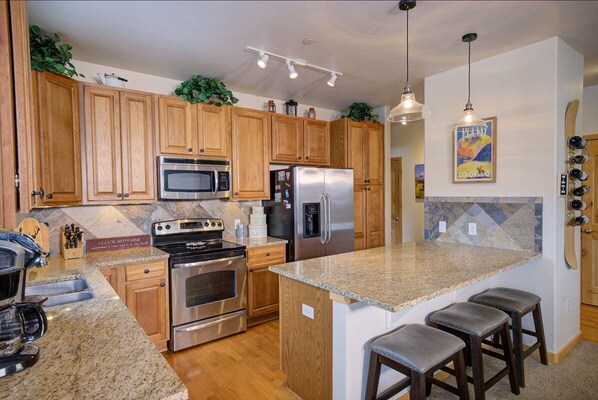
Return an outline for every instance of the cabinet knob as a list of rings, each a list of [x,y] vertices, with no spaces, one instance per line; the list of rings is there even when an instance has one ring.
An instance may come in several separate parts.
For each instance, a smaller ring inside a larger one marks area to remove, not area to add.
[[[48,194],[47,197],[47,199],[52,199],[53,198],[53,194]]]
[[[300,156],[297,157],[299,161],[300,160],[303,158]]]
[[[200,149],[200,153],[204,153],[205,149],[201,148],[203,149]]]
[[[160,285],[160,287],[165,287],[165,283],[163,282],[161,282]]]
[[[45,194],[44,189],[40,187],[39,191],[32,191],[31,195],[34,196],[40,196],[40,198],[43,198]]]
[[[188,148],[188,152],[190,153],[193,152],[193,148]]]
[[[238,192],[234,192],[234,195],[237,196],[238,196]]]
[[[252,267],[251,269],[250,267],[249,272],[253,272],[254,271]]]
[[[308,160],[309,160],[309,156],[306,156],[305,159]]]
[[[126,198],[127,198],[131,195],[129,193],[125,193],[124,196]]]
[[[117,193],[117,197],[120,198],[122,197],[122,193]]]
[[[147,274],[151,271],[148,269],[144,269],[144,273]]]
[[[266,254],[267,257],[271,255],[270,254],[268,251]]]

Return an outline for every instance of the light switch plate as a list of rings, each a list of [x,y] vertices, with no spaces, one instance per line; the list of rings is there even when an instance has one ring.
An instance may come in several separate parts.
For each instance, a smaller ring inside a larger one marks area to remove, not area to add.
[[[477,224],[475,223],[469,223],[469,235],[477,235]]]
[[[446,233],[447,229],[446,221],[439,221],[439,233]]]
[[[307,317],[311,319],[314,319],[314,308],[305,304],[302,304],[302,314]]]

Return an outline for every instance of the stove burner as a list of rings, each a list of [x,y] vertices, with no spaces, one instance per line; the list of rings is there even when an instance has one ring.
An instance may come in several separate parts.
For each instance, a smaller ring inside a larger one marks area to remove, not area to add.
[[[185,246],[188,248],[198,248],[205,247],[206,243],[201,241],[196,241],[198,242],[189,242],[185,243]]]

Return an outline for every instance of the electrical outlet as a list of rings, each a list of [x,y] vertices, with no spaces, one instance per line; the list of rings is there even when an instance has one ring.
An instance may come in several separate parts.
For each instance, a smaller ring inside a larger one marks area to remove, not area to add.
[[[307,317],[311,319],[314,319],[314,308],[305,304],[302,304],[302,314]]]
[[[469,223],[468,227],[469,229],[469,235],[477,235],[477,224],[475,223]]]
[[[234,219],[234,227],[236,231],[238,224],[239,226],[241,222],[240,219]]]
[[[446,233],[447,230],[446,221],[439,221],[439,233]]]

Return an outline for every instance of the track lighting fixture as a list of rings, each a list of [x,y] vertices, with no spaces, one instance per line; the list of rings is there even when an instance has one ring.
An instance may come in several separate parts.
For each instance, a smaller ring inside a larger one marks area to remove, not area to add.
[[[330,87],[334,87],[337,77],[336,73],[332,72],[334,73],[331,73],[331,77],[330,78],[327,82],[327,83]]]
[[[287,59],[286,63],[288,68],[289,73],[289,77],[290,79],[294,79],[297,78],[298,74],[295,69],[291,61]]]
[[[331,87],[335,86],[338,76],[342,76],[343,74],[339,72],[308,63],[304,60],[291,58],[256,48],[247,46],[245,50],[257,54],[259,58],[256,64],[261,68],[266,68],[269,59],[271,58],[283,61],[286,63],[289,73],[288,75],[290,79],[295,79],[298,77],[298,73],[294,67],[299,66],[326,73],[326,74],[330,74],[330,78],[325,82]]]
[[[257,65],[261,68],[263,69],[266,68],[268,60],[269,60],[269,56],[263,52],[260,52],[259,56],[260,56],[259,60],[257,61]]]

